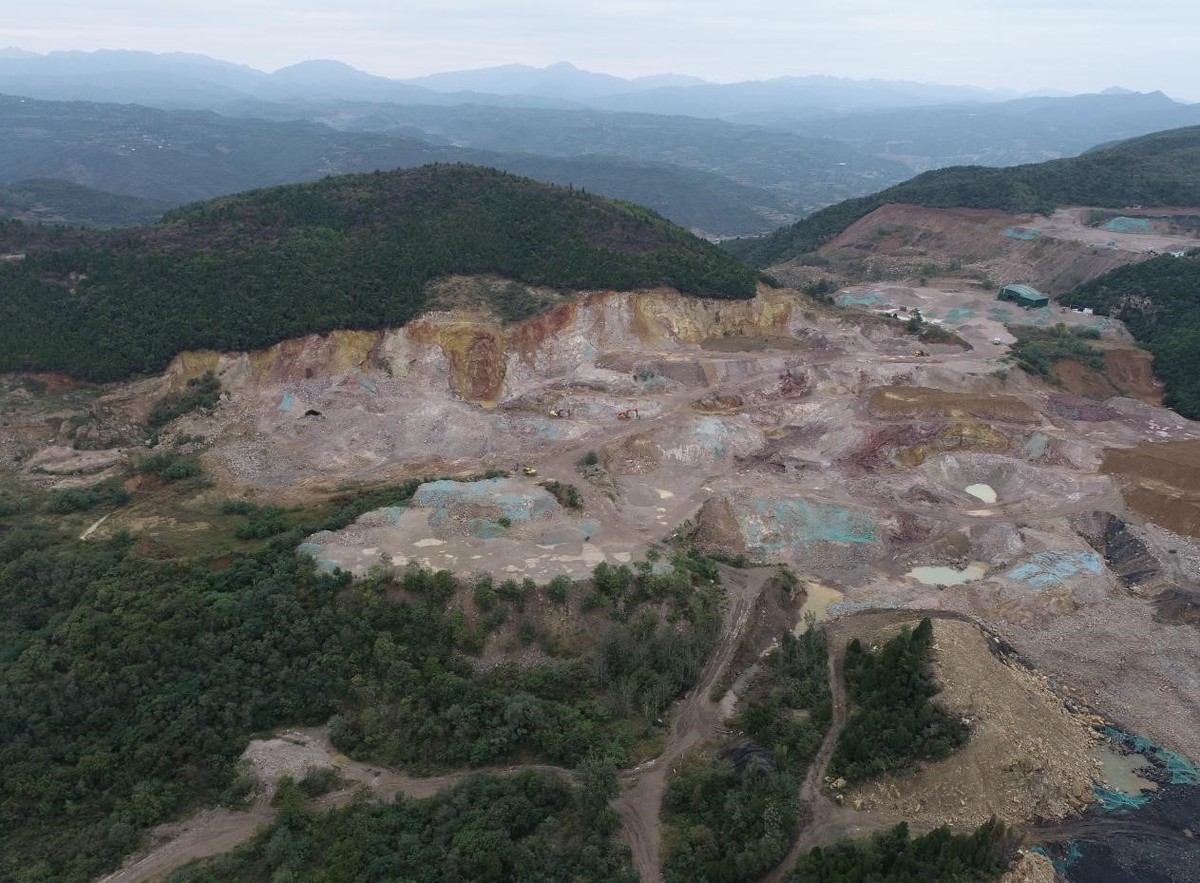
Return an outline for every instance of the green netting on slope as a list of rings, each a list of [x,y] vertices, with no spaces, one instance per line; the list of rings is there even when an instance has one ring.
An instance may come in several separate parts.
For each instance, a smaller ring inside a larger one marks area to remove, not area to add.
[[[1002,232],[1006,237],[1023,241],[1030,241],[1038,237],[1039,233],[1037,230],[1033,230],[1021,228],[1013,228],[1005,228]]]
[[[1129,794],[1097,785],[1093,785],[1093,795],[1103,810],[1108,811],[1130,810],[1139,808],[1148,802],[1153,797],[1150,793],[1142,791],[1135,794]]]
[[[889,298],[878,291],[872,290],[861,294],[856,294],[847,291],[839,293],[836,299],[839,305],[850,307],[856,306],[865,307],[883,306],[889,302]]]
[[[1136,234],[1151,233],[1153,229],[1150,221],[1146,219],[1120,216],[1112,219],[1103,225],[1103,229],[1110,232]]]

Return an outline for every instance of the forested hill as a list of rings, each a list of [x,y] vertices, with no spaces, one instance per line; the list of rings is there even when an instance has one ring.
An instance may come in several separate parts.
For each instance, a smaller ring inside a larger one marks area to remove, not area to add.
[[[0,218],[11,217],[21,220],[45,223],[105,227],[152,223],[171,207],[168,203],[122,194],[108,193],[68,181],[42,178],[27,180],[0,186]]]
[[[434,165],[412,170],[346,176],[240,194],[177,209],[153,226],[110,231],[75,231],[32,228],[9,221],[0,231],[0,254],[25,255],[0,262],[0,370],[61,371],[87,380],[104,381],[160,370],[180,351],[198,348],[251,349],[312,332],[401,325],[424,310],[427,282],[448,274],[495,273],[518,281],[562,289],[634,289],[664,284],[693,295],[744,299],[754,295],[756,273],[724,252],[642,208],[474,166]]]
[[[933,170],[878,193],[837,203],[769,236],[725,242],[726,248],[756,266],[766,267],[815,250],[859,219],[888,203],[911,204],[934,208],[992,208],[1014,213],[1036,212],[1047,213],[1067,204],[1118,208],[1130,205],[1171,206],[1200,206],[1200,125],[1144,136],[1097,149],[1080,156],[1006,168],[967,166]]]
[[[1154,372],[1165,384],[1164,403],[1188,418],[1200,419],[1200,373],[1195,369],[1200,357],[1200,253],[1194,252],[1183,258],[1165,256],[1121,267],[1089,282],[1058,300],[1065,305],[1094,307],[1096,312],[1121,318],[1137,341],[1154,353]]]

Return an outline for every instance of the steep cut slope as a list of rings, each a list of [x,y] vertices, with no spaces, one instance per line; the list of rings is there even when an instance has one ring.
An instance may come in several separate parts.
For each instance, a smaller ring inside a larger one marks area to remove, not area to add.
[[[856,221],[888,203],[902,203],[934,208],[990,208],[1012,213],[1047,212],[1064,205],[1119,207],[1129,205],[1184,206],[1200,204],[1200,127],[1188,127],[1140,137],[1076,157],[1008,168],[956,167],[928,172],[878,193],[835,204],[767,237],[734,241],[726,244],[731,251],[757,266],[768,266],[817,249]]]
[[[0,370],[62,371],[84,379],[107,380],[162,368],[180,350],[258,347],[311,332],[403,324],[427,307],[427,282],[451,273],[487,273],[558,289],[633,289],[665,284],[689,294],[743,299],[754,295],[754,271],[647,210],[481,168],[455,165],[338,178],[247,193],[177,210],[153,227],[91,234],[39,231],[10,224],[0,234],[0,252],[14,256],[0,265]],[[510,318],[530,314],[543,305],[523,299],[499,305]]]

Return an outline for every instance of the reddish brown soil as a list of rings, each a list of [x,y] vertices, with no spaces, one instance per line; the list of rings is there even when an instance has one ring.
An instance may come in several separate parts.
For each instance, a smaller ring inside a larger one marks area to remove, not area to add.
[[[1127,479],[1122,493],[1128,506],[1151,520],[1177,533],[1200,538],[1200,440],[1149,442],[1126,449],[1105,449],[1101,469],[1103,473],[1121,475]]]
[[[1153,405],[1162,405],[1162,387],[1154,378],[1152,367],[1153,357],[1145,351],[1136,349],[1112,349],[1105,353],[1108,375],[1124,394],[1134,397]]]
[[[972,417],[990,421],[1025,423],[1039,423],[1041,418],[1034,409],[1019,399],[1009,395],[956,393],[938,389],[919,387],[879,387],[871,391],[868,405],[872,415],[877,417],[915,419],[933,417],[953,418]]]
[[[1054,379],[1071,394],[1092,399],[1104,399],[1121,394],[1120,390],[1103,374],[1073,359],[1064,359],[1054,363],[1051,373]]]
[[[972,209],[940,209],[889,203],[856,222],[820,249],[832,257],[842,250],[844,255],[860,258],[869,257],[873,267],[897,279],[897,275],[925,275],[930,264],[945,267],[957,262],[965,275],[977,279],[1028,281],[1051,293],[1066,291],[1127,263],[1152,257],[1155,251],[1195,241],[1180,236],[1115,234],[1086,226],[1086,209],[1063,209],[1049,218],[1038,215],[1012,215],[996,210]],[[1035,239],[1023,240],[1005,236],[1003,230],[1013,227],[1040,231]]]

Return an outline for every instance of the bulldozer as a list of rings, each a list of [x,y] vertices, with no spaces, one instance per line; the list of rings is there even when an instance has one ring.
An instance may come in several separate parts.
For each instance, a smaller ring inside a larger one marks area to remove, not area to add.
[[[637,408],[630,408],[619,412],[616,417],[620,420],[640,419],[639,413]]]
[[[534,477],[538,475],[538,471],[535,467],[529,466],[524,466],[522,470],[525,476]]]
[[[929,354],[929,352],[923,349],[915,349],[912,354],[917,357],[927,357]]]
[[[551,418],[557,418],[562,419],[571,417],[571,410],[566,408],[552,408],[548,411]]]

